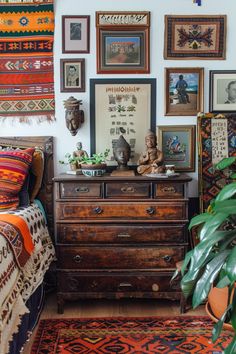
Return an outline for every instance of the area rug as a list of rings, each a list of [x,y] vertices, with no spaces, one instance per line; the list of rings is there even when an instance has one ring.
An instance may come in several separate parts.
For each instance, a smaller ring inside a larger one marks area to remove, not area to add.
[[[40,321],[36,336],[31,350],[31,354],[71,354],[76,353],[85,354],[104,354],[108,353],[113,354],[136,354],[169,353],[176,354],[205,353],[220,354],[232,338],[232,332],[224,332],[214,345],[211,340],[211,334],[213,323],[207,316],[177,316],[175,317],[149,317],[125,318],[121,317],[117,318],[97,318],[89,319],[85,318],[73,319],[48,319]]]

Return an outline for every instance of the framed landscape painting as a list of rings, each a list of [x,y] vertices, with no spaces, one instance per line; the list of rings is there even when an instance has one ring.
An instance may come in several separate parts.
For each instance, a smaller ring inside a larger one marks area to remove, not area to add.
[[[166,108],[165,115],[172,116],[186,116],[197,115],[197,113],[203,111],[204,83],[204,68],[165,68],[165,106]]]
[[[169,164],[175,164],[175,171],[183,172],[186,171],[190,172],[195,171],[195,125],[183,125],[181,126],[158,126],[157,129],[158,143],[159,149],[163,151],[164,157],[164,163],[168,165]]]

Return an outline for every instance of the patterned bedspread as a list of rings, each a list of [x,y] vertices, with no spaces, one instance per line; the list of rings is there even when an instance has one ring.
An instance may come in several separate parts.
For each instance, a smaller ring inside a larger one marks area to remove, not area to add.
[[[20,268],[12,248],[7,238],[2,234],[0,228],[0,353],[4,354],[8,352],[8,343],[12,338],[12,334],[17,331],[18,325],[20,324],[22,315],[29,312],[25,304],[28,299],[38,286],[42,283],[44,275],[50,264],[55,258],[55,253],[53,245],[49,235],[45,220],[42,212],[36,204],[33,204],[26,208],[20,208],[15,211],[10,211],[9,214],[19,216],[26,222],[31,234],[34,247],[32,253],[24,265]]]

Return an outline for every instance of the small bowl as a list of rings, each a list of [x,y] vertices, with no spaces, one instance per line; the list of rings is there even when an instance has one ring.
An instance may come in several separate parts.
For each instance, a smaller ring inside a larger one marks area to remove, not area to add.
[[[106,164],[96,165],[89,165],[81,164],[81,170],[84,175],[88,177],[99,177],[104,175],[106,171]]]

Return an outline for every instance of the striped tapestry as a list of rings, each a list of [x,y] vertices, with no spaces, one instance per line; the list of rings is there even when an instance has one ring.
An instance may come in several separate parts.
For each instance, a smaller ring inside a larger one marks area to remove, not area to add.
[[[0,119],[17,118],[22,122],[29,122],[34,118],[39,122],[47,120],[52,122],[55,118],[54,111],[54,90],[53,67],[53,47],[54,25],[53,0],[0,0]]]

